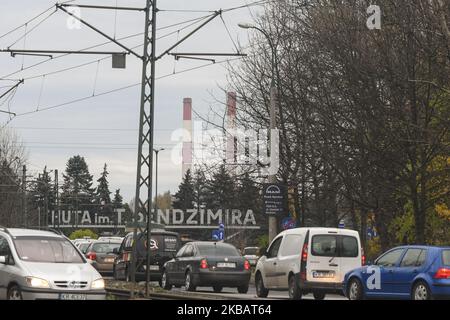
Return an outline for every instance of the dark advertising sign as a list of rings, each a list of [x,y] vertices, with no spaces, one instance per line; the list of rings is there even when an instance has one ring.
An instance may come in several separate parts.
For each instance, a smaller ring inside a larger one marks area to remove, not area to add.
[[[265,214],[270,215],[276,215],[284,213],[286,210],[286,186],[282,184],[273,183],[275,184],[264,184],[263,189],[264,210]]]

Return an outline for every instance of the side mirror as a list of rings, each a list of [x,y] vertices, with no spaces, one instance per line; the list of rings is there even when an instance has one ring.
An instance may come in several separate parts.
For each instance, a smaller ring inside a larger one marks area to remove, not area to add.
[[[119,253],[119,248],[113,248],[113,249],[112,253],[118,255]]]
[[[6,264],[7,258],[6,256],[0,256],[0,264]]]

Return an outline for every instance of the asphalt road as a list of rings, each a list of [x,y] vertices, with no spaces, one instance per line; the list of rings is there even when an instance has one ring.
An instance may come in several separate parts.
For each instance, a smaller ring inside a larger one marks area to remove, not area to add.
[[[231,298],[252,300],[253,299],[260,299],[265,300],[267,299],[258,298],[256,294],[256,289],[254,285],[251,285],[247,294],[239,294],[235,288],[224,288],[221,293],[214,293],[212,287],[198,287],[196,291],[200,293],[206,293],[212,295],[225,296]],[[268,300],[281,300],[288,299],[288,291],[273,291],[269,293]],[[327,295],[325,300],[348,300],[345,297],[337,295]],[[172,291],[179,292],[183,292],[185,288],[172,288]],[[314,297],[311,295],[307,295],[302,298],[308,300],[314,300]]]

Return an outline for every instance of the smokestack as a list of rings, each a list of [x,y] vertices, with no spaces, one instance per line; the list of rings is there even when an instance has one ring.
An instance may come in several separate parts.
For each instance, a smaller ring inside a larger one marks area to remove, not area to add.
[[[227,137],[226,156],[226,160],[227,164],[232,165],[236,163],[236,148],[237,150],[235,133],[236,125],[236,92],[228,92],[227,95]]]
[[[187,171],[190,170],[192,171],[192,98],[183,98],[183,127],[185,132],[183,136],[182,160],[182,177],[184,177]]]

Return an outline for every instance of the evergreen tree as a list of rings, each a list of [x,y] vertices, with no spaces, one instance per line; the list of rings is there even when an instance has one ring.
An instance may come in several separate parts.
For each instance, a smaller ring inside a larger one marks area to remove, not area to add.
[[[116,189],[112,203],[114,208],[116,209],[119,208],[123,208],[123,198],[120,193],[120,189]]]
[[[203,172],[199,169],[198,168],[195,172],[193,181],[194,193],[194,208],[199,209],[205,204],[205,198],[207,190],[206,182],[206,178]]]
[[[239,207],[242,211],[251,210],[256,212],[260,209],[261,205],[261,198],[259,189],[248,173],[245,173],[241,179],[239,185],[237,195],[237,203]]]
[[[31,185],[31,197],[32,195],[31,206],[35,209],[40,208],[42,214],[41,219],[41,224],[45,225],[45,220],[47,220],[47,224],[51,224],[51,213],[55,208],[55,192],[51,177],[46,166],[42,172]]]
[[[95,190],[92,186],[93,182],[93,177],[89,172],[88,166],[84,158],[78,155],[69,159],[66,165],[66,169],[63,175],[63,182],[61,198],[61,202],[63,207],[70,210],[91,210],[94,202],[94,196]]]
[[[181,209],[183,210],[192,209],[194,201],[194,189],[191,172],[192,171],[188,170],[187,171],[179,187],[179,189],[175,196],[176,199],[173,204],[174,209]]]
[[[96,190],[96,199],[99,203],[103,205],[107,205],[111,203],[111,199],[110,195],[111,193],[109,189],[109,183],[107,179],[109,173],[107,170],[107,165],[105,162],[104,166],[103,171],[100,177],[97,181],[98,182],[98,186]]]
[[[211,180],[207,182],[206,190],[205,199],[208,209],[212,209],[216,210],[221,209],[230,209],[234,206],[235,198],[235,184],[232,178],[226,170],[225,166],[221,165],[218,171],[214,173]]]

